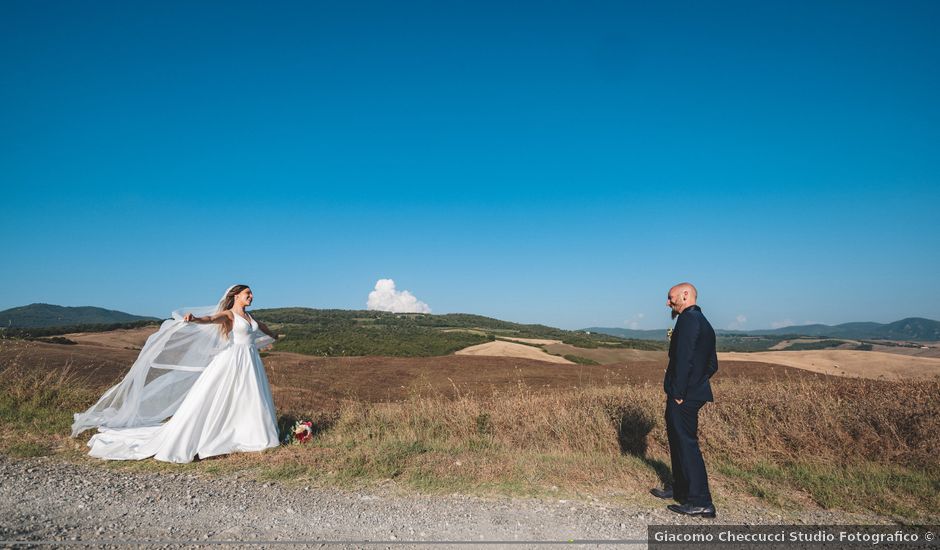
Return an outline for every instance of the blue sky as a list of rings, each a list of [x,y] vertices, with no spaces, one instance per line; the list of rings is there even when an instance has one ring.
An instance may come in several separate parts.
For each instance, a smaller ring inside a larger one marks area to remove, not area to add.
[[[0,275],[0,309],[36,302],[99,306],[161,317],[178,306],[213,303],[229,283],[246,282],[254,287],[257,307],[362,308],[378,278],[391,278],[439,313],[465,312],[571,328],[595,325],[659,329],[670,324],[664,298],[670,284],[688,279],[699,287],[702,308],[717,327],[753,329],[808,322],[891,321],[910,316],[940,317],[940,216],[940,33],[940,5],[935,2],[602,2],[210,3],[44,2],[0,2],[0,229],[5,237]]]

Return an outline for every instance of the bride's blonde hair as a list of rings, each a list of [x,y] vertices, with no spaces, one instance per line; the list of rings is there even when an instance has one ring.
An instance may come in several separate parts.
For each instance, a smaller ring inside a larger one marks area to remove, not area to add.
[[[218,304],[217,312],[221,312],[229,310],[234,306],[235,296],[250,287],[248,285],[236,284],[228,288]],[[218,325],[223,337],[227,338],[228,334],[225,324]]]

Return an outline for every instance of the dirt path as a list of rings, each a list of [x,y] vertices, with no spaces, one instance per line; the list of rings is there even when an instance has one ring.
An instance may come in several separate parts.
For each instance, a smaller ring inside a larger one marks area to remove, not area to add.
[[[282,485],[253,480],[245,474],[202,478],[187,473],[187,465],[180,465],[178,473],[144,473],[109,467],[99,462],[71,463],[53,458],[15,459],[0,454],[0,541],[84,541],[90,546],[106,545],[108,541],[145,541],[144,547],[175,547],[165,541],[204,541],[218,548],[219,541],[381,541],[401,547],[442,547],[428,541],[507,541],[506,545],[488,544],[486,548],[544,547],[548,544],[519,544],[515,541],[615,540],[628,541],[645,540],[647,524],[701,523],[708,520],[683,518],[664,509],[665,502],[649,496],[638,495],[638,505],[621,505],[592,501],[540,500],[499,497],[487,498],[457,495],[431,496],[409,493],[390,485],[362,491]],[[721,523],[796,523],[821,524],[886,523],[881,518],[823,511],[787,513],[752,504],[717,501]],[[365,547],[365,542],[351,542],[339,546]],[[623,544],[623,548],[645,548],[645,544]],[[406,541],[423,541],[422,546],[401,544]]]

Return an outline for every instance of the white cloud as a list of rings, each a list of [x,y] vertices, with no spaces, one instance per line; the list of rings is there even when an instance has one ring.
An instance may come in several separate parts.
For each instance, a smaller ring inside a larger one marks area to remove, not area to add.
[[[431,313],[431,308],[425,303],[419,300],[407,290],[397,291],[394,280],[390,279],[379,279],[375,285],[375,289],[368,294],[367,307],[370,310],[384,311],[396,313]]]
[[[770,325],[772,329],[776,329],[795,325],[791,319],[783,319],[785,320],[771,322]]]
[[[627,328],[634,330],[640,330],[640,323],[645,316],[645,313],[636,313],[632,318],[627,320],[624,322]]]
[[[745,326],[747,322],[747,318],[744,314],[740,314],[736,316],[734,321],[727,326],[728,330],[744,330],[744,326]]]

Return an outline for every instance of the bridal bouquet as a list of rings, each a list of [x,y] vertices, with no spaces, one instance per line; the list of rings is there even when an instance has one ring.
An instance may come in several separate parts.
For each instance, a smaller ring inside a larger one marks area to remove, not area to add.
[[[285,443],[290,444],[302,444],[307,442],[312,439],[313,433],[313,423],[310,421],[304,421],[298,420],[294,425],[290,432],[285,439]]]

